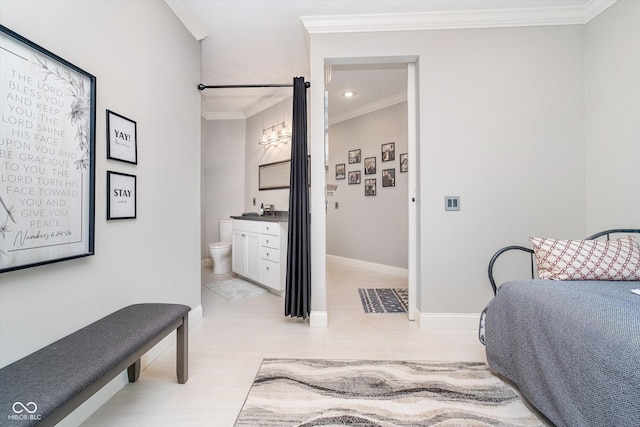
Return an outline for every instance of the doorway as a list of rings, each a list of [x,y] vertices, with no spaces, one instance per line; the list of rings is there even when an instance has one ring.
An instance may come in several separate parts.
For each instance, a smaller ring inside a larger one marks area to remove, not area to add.
[[[337,261],[340,269],[350,265],[368,271],[372,270],[388,275],[390,283],[397,283],[396,276],[403,277],[408,291],[408,320],[415,320],[417,286],[416,259],[417,244],[415,195],[417,185],[416,156],[416,105],[415,62],[394,58],[354,59],[326,64],[325,101],[328,105],[325,146],[326,186],[326,242],[327,264],[334,268]],[[327,272],[327,282],[336,279]],[[351,97],[344,96],[348,90],[355,92]]]

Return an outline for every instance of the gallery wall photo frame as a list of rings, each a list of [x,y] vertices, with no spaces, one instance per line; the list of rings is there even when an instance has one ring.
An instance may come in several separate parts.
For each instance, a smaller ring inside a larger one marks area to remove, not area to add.
[[[390,168],[392,169],[386,169],[382,171],[382,187],[395,187],[395,168]]]
[[[356,184],[360,184],[361,182],[361,173],[360,169],[355,171],[349,171],[348,176],[348,183],[349,185]]]
[[[352,150],[348,151],[348,163],[351,164],[360,163],[361,161],[361,149],[354,149],[356,150]]]
[[[0,24],[0,108],[3,118],[1,123],[0,168],[0,206],[0,273],[94,255],[95,221],[95,140],[96,118],[96,77]]]
[[[369,175],[376,174],[376,168],[377,170],[376,163],[376,157],[370,157],[364,159],[364,171],[365,175]]]
[[[408,171],[408,153],[403,153],[399,155],[400,165],[400,172],[403,173],[409,172]]]
[[[335,168],[335,179],[337,180],[341,180],[346,178],[346,168],[344,163],[340,163],[342,164],[336,164]]]
[[[395,160],[395,143],[393,142],[389,142],[391,143],[386,143],[381,145],[381,151],[382,161],[384,162],[391,161]]]
[[[107,158],[133,164],[137,164],[137,122],[130,119],[111,110],[106,109],[107,137]]]
[[[375,178],[373,179],[365,179],[365,184],[364,188],[365,196],[375,196],[376,194],[376,189],[377,183],[376,185],[376,180]]]
[[[134,219],[137,217],[137,177],[134,175],[111,171],[107,171],[107,220]]]

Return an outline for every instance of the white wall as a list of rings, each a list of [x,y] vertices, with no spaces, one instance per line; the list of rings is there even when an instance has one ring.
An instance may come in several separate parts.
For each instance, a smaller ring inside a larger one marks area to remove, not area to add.
[[[327,254],[406,269],[408,261],[408,207],[407,203],[408,187],[408,174],[400,172],[399,155],[407,152],[407,104],[404,102],[332,125],[329,129],[329,170],[327,174],[327,184],[337,184],[338,188],[332,196],[328,196],[327,225]],[[395,161],[381,162],[381,144],[395,142]],[[382,169],[395,169],[395,187],[382,187]],[[364,159],[375,156],[377,170],[376,174],[364,175]],[[365,196],[364,189],[365,179],[376,178],[377,190],[375,196]],[[361,148],[361,163],[348,164],[348,151]],[[348,171],[361,171],[361,185],[348,184]],[[335,165],[341,163],[345,164],[347,177],[342,180],[335,180]],[[340,208],[334,207],[337,201]]]
[[[640,156],[640,86],[638,82],[640,74],[640,50],[637,45],[640,38],[640,2],[619,0],[586,26],[587,114],[587,235],[609,228],[627,228],[640,227],[640,193],[638,189],[638,160]]]
[[[323,213],[317,207],[323,199],[324,177],[322,173],[323,109],[322,84],[325,59],[418,55],[419,65],[419,188],[421,265],[419,310],[423,313],[471,313],[480,311],[492,295],[486,274],[488,259],[499,248],[509,244],[526,244],[529,235],[583,236],[585,229],[584,64],[583,26],[545,27],[311,35],[311,92],[312,219]],[[313,220],[312,225],[313,310],[326,311],[325,273],[321,255],[325,250],[325,221]],[[445,195],[461,196],[461,212],[444,212]]]
[[[95,256],[0,274],[0,367],[5,365],[121,307],[137,302],[176,302],[196,307],[200,305],[200,94],[196,87],[200,80],[200,46],[164,2],[152,0],[131,2],[109,1],[23,1],[3,0],[0,4],[0,23],[97,77]],[[110,109],[136,121],[138,134],[138,166],[106,160],[105,109]],[[137,220],[106,221],[106,170],[113,170],[137,175],[138,195]]]
[[[202,120],[202,172],[203,176],[202,191],[203,217],[202,242],[202,260],[209,257],[207,244],[219,241],[218,223],[219,219],[241,214],[244,210],[245,149],[245,120]]]

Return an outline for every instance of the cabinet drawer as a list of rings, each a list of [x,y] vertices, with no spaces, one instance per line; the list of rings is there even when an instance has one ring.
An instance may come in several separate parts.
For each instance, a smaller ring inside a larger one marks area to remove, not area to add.
[[[260,232],[263,234],[268,234],[278,236],[280,232],[280,224],[276,222],[268,222],[264,221],[266,222],[261,222],[261,228]]]
[[[280,290],[280,264],[278,263],[262,259],[261,262],[261,271],[260,282],[269,287],[273,289]]]
[[[279,249],[280,247],[280,240],[279,236],[270,235],[266,234],[261,234],[261,246],[267,247],[275,249]]]
[[[261,258],[267,260],[279,263],[280,261],[280,250],[263,246],[261,248]]]
[[[232,228],[235,232],[236,230],[241,231],[245,231],[259,233],[260,231],[260,222],[256,221],[246,220],[235,220],[235,218],[232,222]]]

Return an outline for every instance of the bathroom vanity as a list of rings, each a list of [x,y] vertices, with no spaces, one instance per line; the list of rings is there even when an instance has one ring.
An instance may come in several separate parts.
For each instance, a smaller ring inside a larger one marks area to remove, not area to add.
[[[288,217],[284,215],[274,215],[272,216],[232,216],[233,221],[232,226],[233,241],[232,248],[232,271],[239,275],[279,292],[285,291],[288,229]]]

